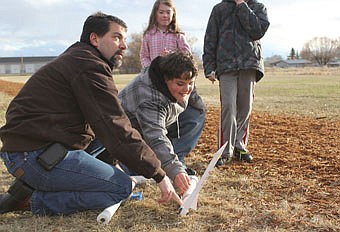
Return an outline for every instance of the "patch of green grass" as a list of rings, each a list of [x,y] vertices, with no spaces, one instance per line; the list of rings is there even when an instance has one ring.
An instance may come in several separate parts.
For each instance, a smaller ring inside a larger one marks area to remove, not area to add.
[[[289,69],[278,69],[268,68],[263,79],[256,84],[255,99],[253,106],[254,111],[260,111],[268,112],[272,114],[295,114],[314,117],[319,117],[333,119],[340,119],[340,69],[328,68],[311,68]],[[196,85],[199,93],[208,107],[211,106],[220,107],[220,102],[219,85],[218,80],[213,84],[205,78],[202,69],[197,78]],[[114,79],[118,89],[120,90],[138,74],[123,74],[121,75],[114,75]],[[2,77],[6,80],[21,81],[20,77],[16,76],[14,77]],[[22,79],[26,80],[28,76],[23,76]],[[0,120],[0,124],[4,123]]]
[[[308,74],[302,75],[292,75],[282,72],[279,74],[268,73],[257,85],[254,106],[254,110],[261,111],[265,111],[276,114],[279,113],[305,115],[315,117],[326,117],[334,119],[340,119],[340,74],[326,75],[312,75]]]
[[[340,119],[340,72],[325,72],[325,75],[320,74],[320,72],[307,72],[295,74],[284,69],[275,69],[266,73],[264,78],[256,84],[255,97],[253,108],[256,111],[263,111],[275,114],[296,114],[314,117],[326,117],[332,119]],[[203,73],[200,73],[197,79],[197,84],[198,91],[208,106],[220,106],[219,87],[219,82],[212,83],[203,77]]]

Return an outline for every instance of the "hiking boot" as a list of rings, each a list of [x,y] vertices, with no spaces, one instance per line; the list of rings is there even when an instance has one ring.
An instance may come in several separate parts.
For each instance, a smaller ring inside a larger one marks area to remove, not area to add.
[[[196,175],[197,173],[194,169],[187,167],[186,167],[185,171],[186,171],[188,175]]]
[[[234,155],[234,159],[238,161],[251,163],[253,162],[253,158],[251,154],[246,150],[241,150],[235,149]]]
[[[32,194],[34,190],[29,186],[25,183],[20,180],[16,179],[12,185],[10,187],[7,193],[0,195],[0,214],[12,211],[21,210],[29,210],[29,202]]]

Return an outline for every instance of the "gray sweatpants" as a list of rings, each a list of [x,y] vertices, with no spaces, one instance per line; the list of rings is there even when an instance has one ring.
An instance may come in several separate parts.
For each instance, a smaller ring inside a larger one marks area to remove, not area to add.
[[[222,155],[224,158],[233,156],[234,149],[236,148],[241,150],[245,150],[247,145],[249,133],[249,121],[253,103],[256,80],[256,70],[248,69],[249,70],[232,71],[223,73],[219,78],[220,90],[221,112],[219,130],[219,148],[226,142],[229,142]]]

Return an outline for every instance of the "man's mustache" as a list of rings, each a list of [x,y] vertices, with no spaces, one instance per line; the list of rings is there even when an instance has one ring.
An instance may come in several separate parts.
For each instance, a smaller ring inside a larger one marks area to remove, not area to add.
[[[125,51],[123,50],[120,50],[116,51],[115,55],[119,55],[124,56],[125,55]]]

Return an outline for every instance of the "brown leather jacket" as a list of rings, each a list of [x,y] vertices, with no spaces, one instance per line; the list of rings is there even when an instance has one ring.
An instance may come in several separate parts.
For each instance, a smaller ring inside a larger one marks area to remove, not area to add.
[[[54,142],[58,142],[70,149],[85,149],[96,136],[106,148],[112,161],[118,159],[139,174],[149,178],[153,178],[159,183],[166,174],[160,167],[160,162],[156,157],[153,151],[145,143],[138,132],[132,128],[129,120],[121,107],[117,96],[118,92],[112,76],[112,64],[102,56],[97,49],[85,43],[77,42],[54,60],[40,69],[28,80],[19,93],[9,105],[6,115],[6,123],[0,130],[0,135],[3,145],[0,151],[13,152],[21,152],[37,150]]]

